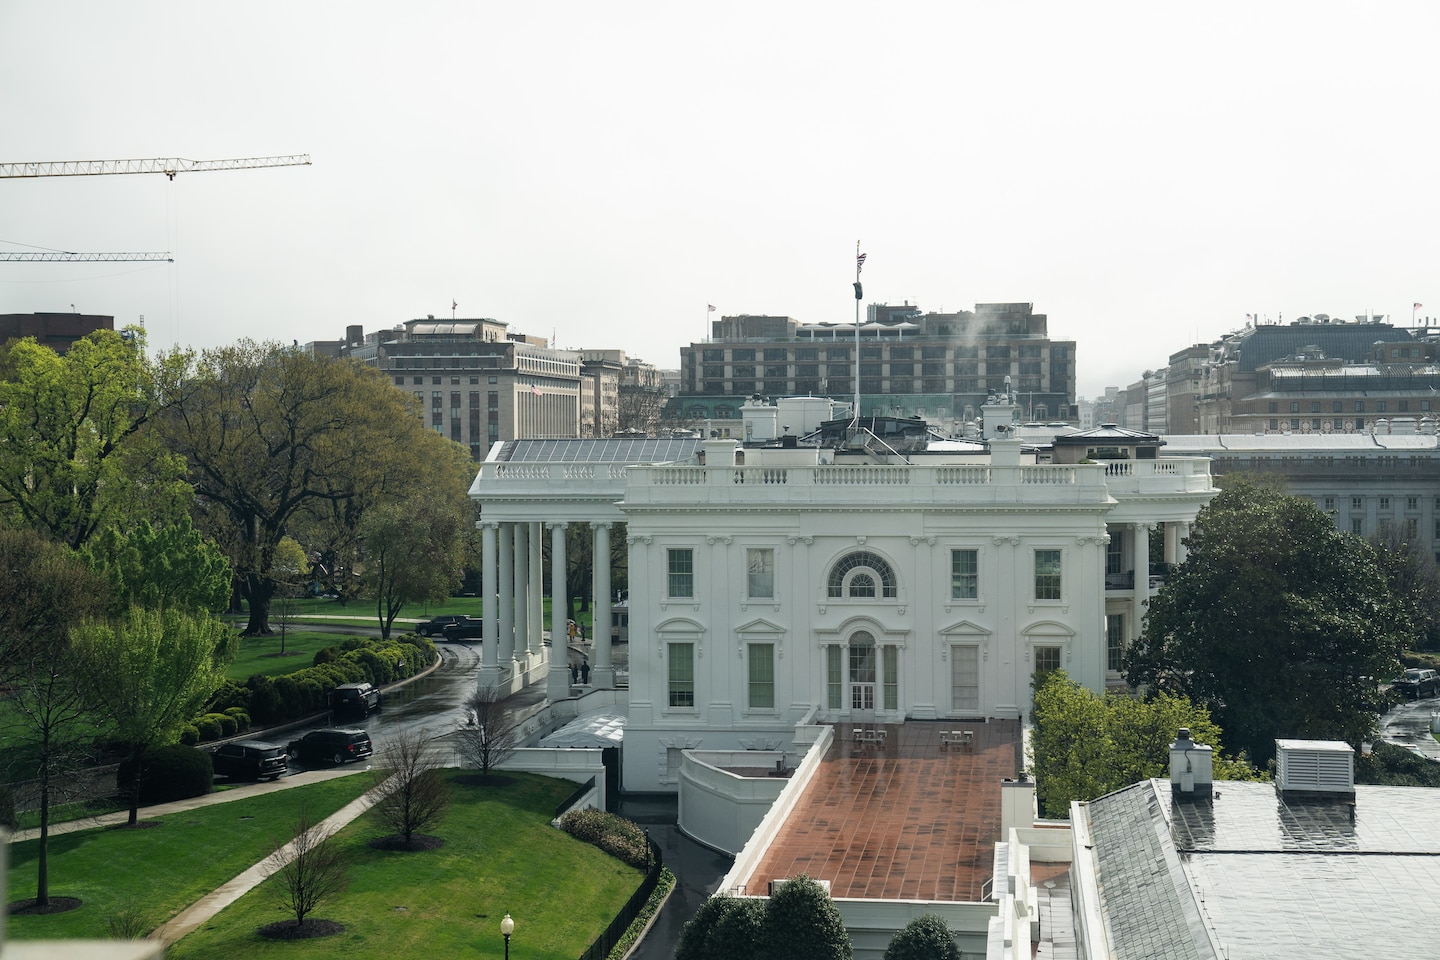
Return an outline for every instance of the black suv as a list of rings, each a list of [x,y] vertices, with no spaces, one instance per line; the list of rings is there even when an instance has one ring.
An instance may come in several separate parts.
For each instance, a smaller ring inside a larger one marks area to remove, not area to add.
[[[358,729],[329,728],[312,731],[288,744],[288,754],[308,765],[327,762],[338,765],[350,760],[360,760],[373,755],[372,743],[366,731]]]
[[[367,682],[341,684],[329,692],[328,700],[329,707],[336,714],[346,713],[366,717],[373,710],[380,710],[382,703],[382,695],[374,686]]]
[[[463,622],[468,618],[464,615],[438,615],[426,620],[422,621],[417,624],[415,631],[422,636],[429,637],[441,634],[446,626],[452,623]]]
[[[244,740],[222,744],[209,750],[215,774],[235,780],[255,780],[276,779],[285,773],[288,768],[286,749],[280,745],[256,740]]]
[[[444,626],[442,632],[444,639],[451,641],[465,639],[479,639],[483,637],[483,629],[484,617],[473,618],[466,617]]]

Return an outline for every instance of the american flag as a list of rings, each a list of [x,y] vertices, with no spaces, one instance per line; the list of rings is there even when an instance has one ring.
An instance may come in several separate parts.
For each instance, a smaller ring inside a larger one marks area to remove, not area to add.
[[[531,393],[537,396],[542,396],[542,392],[537,385],[531,384],[530,389]]]
[[[1423,308],[1423,304],[1418,302],[1413,304],[1413,309],[1416,310]]]
[[[859,253],[857,256],[857,274],[861,271],[867,255],[864,253]]]
[[[707,306],[707,312],[714,312],[717,308],[712,304]]]

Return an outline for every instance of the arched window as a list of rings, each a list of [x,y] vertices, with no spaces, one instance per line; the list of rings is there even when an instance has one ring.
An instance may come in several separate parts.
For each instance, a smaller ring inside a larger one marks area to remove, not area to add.
[[[840,559],[831,569],[828,582],[828,597],[835,598],[870,599],[878,597],[894,599],[897,595],[896,581],[891,566],[882,558],[871,551],[856,551]]]

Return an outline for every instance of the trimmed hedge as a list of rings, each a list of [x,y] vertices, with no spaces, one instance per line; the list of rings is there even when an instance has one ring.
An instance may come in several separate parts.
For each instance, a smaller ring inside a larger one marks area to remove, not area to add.
[[[194,746],[200,742],[200,733],[198,727],[194,724],[186,724],[181,727],[179,743],[189,746]]]
[[[211,699],[210,710],[221,710],[237,722],[243,712],[247,722],[239,728],[248,729],[249,724],[269,725],[296,719],[328,709],[327,693],[340,684],[367,681],[379,687],[414,675],[434,660],[436,653],[433,641],[413,634],[387,640],[359,637],[316,651],[312,666],[278,677],[254,674],[242,686],[229,682]],[[209,739],[201,727],[202,738]]]
[[[561,829],[578,839],[596,846],[631,866],[644,870],[650,866],[649,849],[644,831],[633,822],[622,817],[593,808],[576,808],[566,813],[560,820],[559,825]]]

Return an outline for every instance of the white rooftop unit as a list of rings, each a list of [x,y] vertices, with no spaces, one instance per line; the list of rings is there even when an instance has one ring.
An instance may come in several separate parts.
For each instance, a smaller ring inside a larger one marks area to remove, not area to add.
[[[1316,741],[1285,739],[1276,739],[1276,786],[1284,798],[1354,801],[1354,750],[1349,744],[1338,741]]]

